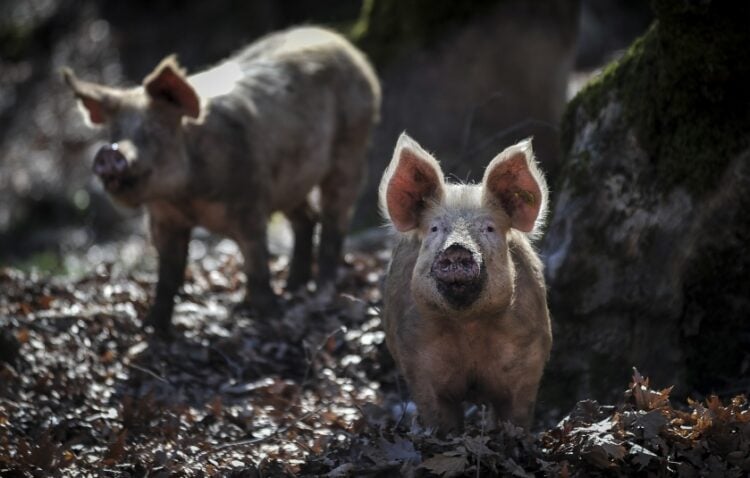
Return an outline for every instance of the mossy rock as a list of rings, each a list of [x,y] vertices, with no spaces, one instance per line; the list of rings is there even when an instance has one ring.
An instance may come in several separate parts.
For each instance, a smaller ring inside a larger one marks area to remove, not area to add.
[[[689,2],[678,0],[660,0],[653,3],[657,19],[645,35],[638,39],[619,60],[611,64],[571,101],[562,122],[562,151],[569,151],[574,134],[572,116],[580,107],[593,115],[614,97],[624,106],[624,123],[634,128],[640,144],[649,154],[663,185],[668,188],[681,185],[698,194],[711,191],[732,157],[750,146],[750,87],[750,27],[750,5],[743,2]]]
[[[617,399],[622,392],[615,385],[634,366],[651,377],[656,386],[676,385],[675,394],[736,393],[738,385],[750,383],[750,325],[746,322],[750,304],[750,256],[745,249],[750,236],[750,88],[750,5],[738,2],[701,2],[654,0],[655,23],[617,61],[607,67],[568,104],[561,127],[563,158],[562,174],[554,190],[554,208],[541,250],[547,265],[549,303],[554,322],[555,344],[542,397],[563,397],[562,408],[580,398]]]

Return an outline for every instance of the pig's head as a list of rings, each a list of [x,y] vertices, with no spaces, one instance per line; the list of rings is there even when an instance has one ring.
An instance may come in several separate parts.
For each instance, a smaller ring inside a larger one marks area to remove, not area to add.
[[[529,139],[508,148],[489,163],[481,184],[447,184],[438,162],[404,133],[399,139],[392,160],[383,177],[380,188],[380,207],[398,232],[414,235],[421,244],[411,281],[412,294],[419,308],[426,312],[432,311],[459,316],[492,313],[506,309],[513,297],[515,273],[509,250],[510,238],[515,234],[533,234],[541,223],[546,209],[547,192],[546,183],[534,160]]]
[[[105,126],[108,131],[108,143],[101,148],[94,157],[93,171],[101,180],[107,192],[120,202],[132,207],[168,195],[173,191],[184,189],[188,174],[188,162],[183,137],[182,122],[187,119],[198,119],[201,112],[200,99],[189,83],[174,57],[168,57],[160,63],[154,71],[146,77],[141,86],[127,89],[113,88],[80,80],[67,68],[63,73],[66,81],[80,102],[81,109],[89,123],[96,126]]]

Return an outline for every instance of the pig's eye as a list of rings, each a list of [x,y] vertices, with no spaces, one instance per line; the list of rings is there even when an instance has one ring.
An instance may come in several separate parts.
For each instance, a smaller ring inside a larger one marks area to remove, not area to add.
[[[491,233],[495,231],[495,230],[494,226],[490,225],[487,225],[486,228],[486,232],[487,232]]]
[[[438,231],[438,227],[436,226],[432,226],[430,230],[432,231],[430,232],[436,232]]]

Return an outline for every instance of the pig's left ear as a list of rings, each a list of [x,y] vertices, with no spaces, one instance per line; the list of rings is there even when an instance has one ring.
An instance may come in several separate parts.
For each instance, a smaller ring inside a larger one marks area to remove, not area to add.
[[[183,114],[191,118],[198,118],[200,115],[200,101],[198,96],[192,86],[188,83],[183,70],[178,64],[175,56],[171,55],[163,60],[156,68],[153,72],[146,77],[143,83],[145,90],[151,98],[165,101],[175,107]]]
[[[508,148],[492,160],[485,171],[483,182],[483,203],[490,205],[497,205],[503,208],[510,218],[512,227],[523,232],[533,232],[536,225],[542,222],[546,213],[548,191],[545,179],[538,167],[534,158],[530,138]]]

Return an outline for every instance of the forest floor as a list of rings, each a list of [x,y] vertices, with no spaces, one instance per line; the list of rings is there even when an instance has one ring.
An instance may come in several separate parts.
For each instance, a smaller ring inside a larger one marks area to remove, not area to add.
[[[0,476],[18,477],[35,476],[187,477],[214,476],[519,476],[746,476],[750,471],[750,407],[743,396],[721,402],[715,396],[701,403],[669,404],[669,389],[655,390],[636,371],[619,405],[604,406],[592,401],[580,402],[560,423],[531,434],[506,423],[493,427],[483,408],[467,407],[467,429],[460,435],[440,437],[420,427],[405,389],[386,350],[379,315],[379,284],[388,259],[387,249],[348,254],[340,272],[339,295],[332,300],[320,301],[314,295],[284,296],[285,316],[274,319],[231,316],[231,307],[242,295],[244,281],[235,247],[227,240],[212,244],[195,241],[185,286],[178,298],[174,320],[175,339],[164,342],[141,329],[155,280],[149,249],[143,242],[125,242],[88,254],[76,276],[55,276],[0,268]],[[286,255],[273,258],[274,287],[281,294],[287,263]],[[124,267],[127,261],[146,267]]]

